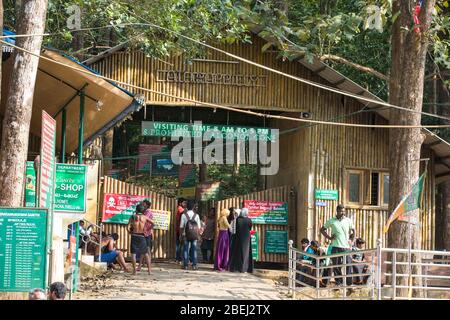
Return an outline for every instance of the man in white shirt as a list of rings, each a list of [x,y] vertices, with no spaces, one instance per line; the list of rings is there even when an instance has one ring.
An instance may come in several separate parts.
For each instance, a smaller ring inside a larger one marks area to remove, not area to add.
[[[199,237],[199,232],[201,225],[200,218],[197,212],[198,210],[198,205],[192,201],[189,201],[187,205],[187,213],[182,214],[180,224],[180,234],[181,240],[184,244],[183,251],[183,269],[188,270],[189,257],[192,262],[192,266],[193,270],[197,270],[197,241]],[[187,225],[189,220],[192,228],[188,230]]]

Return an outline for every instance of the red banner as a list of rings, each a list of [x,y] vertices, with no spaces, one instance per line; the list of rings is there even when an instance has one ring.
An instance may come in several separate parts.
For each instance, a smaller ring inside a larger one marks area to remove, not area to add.
[[[54,194],[55,180],[55,151],[56,129],[56,120],[44,111],[42,111],[42,120],[41,141],[40,164],[40,176],[39,199],[39,207],[51,208]]]
[[[108,193],[104,195],[102,215],[102,221],[105,222],[112,223],[127,224],[129,219],[135,212],[136,206],[140,203],[145,199],[150,200],[149,197],[137,195],[113,194]]]

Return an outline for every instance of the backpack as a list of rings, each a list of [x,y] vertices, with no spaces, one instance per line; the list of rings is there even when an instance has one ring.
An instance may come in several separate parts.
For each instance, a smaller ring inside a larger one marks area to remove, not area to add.
[[[199,227],[195,219],[197,215],[195,212],[191,220],[189,217],[187,213],[184,213],[187,219],[187,221],[185,225],[185,230],[186,240],[191,241],[198,240],[199,238]]]

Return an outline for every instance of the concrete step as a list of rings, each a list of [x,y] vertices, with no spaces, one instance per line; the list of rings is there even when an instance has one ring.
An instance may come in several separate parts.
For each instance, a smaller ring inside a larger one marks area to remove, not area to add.
[[[80,275],[83,276],[94,276],[99,275],[107,271],[107,263],[103,262],[94,262],[93,260],[93,256],[83,256],[81,260],[79,261],[80,271]]]

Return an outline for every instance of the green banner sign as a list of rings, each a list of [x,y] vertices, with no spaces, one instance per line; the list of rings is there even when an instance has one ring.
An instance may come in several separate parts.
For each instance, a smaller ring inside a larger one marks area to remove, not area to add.
[[[56,182],[55,195],[54,210],[63,212],[84,213],[86,210],[86,198],[87,190],[86,175],[87,169],[86,165],[70,164],[64,164],[58,163],[56,167]]]
[[[27,292],[33,288],[39,288],[44,289],[46,286],[46,256],[47,222],[47,209],[33,208],[0,208],[0,291],[7,292]]]
[[[269,128],[224,125],[195,123],[194,124],[188,123],[162,122],[150,121],[142,121],[142,136],[148,136],[171,137],[174,132],[178,130],[179,134],[185,137],[201,138],[206,131],[218,130],[222,135],[222,139],[231,139],[244,141],[247,140],[255,140],[272,141],[273,137]]]
[[[26,172],[25,193],[25,207],[36,207],[36,173],[34,167],[34,162],[32,161],[27,161],[26,166]]]
[[[315,192],[315,197],[316,199],[329,200],[338,200],[339,198],[338,194],[338,190],[332,190],[316,189]]]
[[[251,242],[252,254],[253,260],[259,261],[259,248],[258,243],[259,245],[258,238],[258,232],[256,231],[252,234],[251,235]]]
[[[288,236],[287,231],[279,230],[266,230],[265,235],[265,253],[287,253],[288,251]]]

